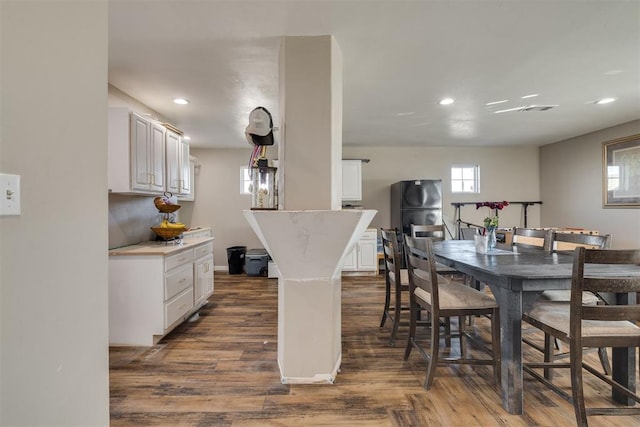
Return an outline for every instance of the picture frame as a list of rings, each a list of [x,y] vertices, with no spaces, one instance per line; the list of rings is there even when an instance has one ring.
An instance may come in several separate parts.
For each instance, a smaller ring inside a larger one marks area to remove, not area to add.
[[[634,135],[604,142],[603,145],[603,208],[640,208],[640,134]]]

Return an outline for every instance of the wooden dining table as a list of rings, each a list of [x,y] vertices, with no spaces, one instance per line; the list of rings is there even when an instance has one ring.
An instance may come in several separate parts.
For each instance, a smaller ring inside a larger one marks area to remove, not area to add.
[[[500,307],[501,341],[501,393],[503,406],[510,414],[523,414],[523,408],[522,313],[529,309],[540,293],[545,290],[570,289],[571,285],[573,252],[551,252],[535,247],[525,247],[507,246],[491,250],[488,254],[476,253],[474,241],[467,240],[446,240],[434,243],[433,247],[437,261],[455,268],[481,282],[488,284]],[[631,390],[635,390],[636,374],[635,349],[614,348],[612,356],[613,378]],[[590,271],[611,275],[640,275],[640,266],[596,266]],[[627,304],[635,302],[635,294],[617,296],[616,304]],[[624,404],[631,405],[633,401],[614,390],[611,395],[615,400]]]

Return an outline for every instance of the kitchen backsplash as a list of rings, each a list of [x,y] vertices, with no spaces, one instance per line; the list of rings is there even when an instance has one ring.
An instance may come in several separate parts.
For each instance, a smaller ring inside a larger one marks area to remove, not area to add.
[[[109,249],[125,246],[156,239],[156,235],[149,228],[162,222],[162,216],[155,207],[153,200],[155,196],[136,196],[110,193],[109,198]],[[176,214],[176,220],[191,226],[190,222],[193,209],[193,202],[187,202],[181,201],[182,208]]]

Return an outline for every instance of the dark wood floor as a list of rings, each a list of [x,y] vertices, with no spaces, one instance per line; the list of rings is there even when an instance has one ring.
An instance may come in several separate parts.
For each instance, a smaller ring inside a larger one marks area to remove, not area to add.
[[[402,360],[407,329],[401,327],[396,347],[388,347],[389,328],[379,329],[384,284],[381,277],[348,277],[343,279],[343,355],[341,371],[333,385],[282,385],[277,364],[277,280],[215,273],[215,294],[200,312],[200,318],[182,325],[152,348],[114,347],[110,349],[111,426],[368,426],[574,426],[575,422],[572,406],[536,381],[525,375],[525,415],[511,416],[502,409],[498,388],[492,383],[491,368],[463,366],[439,368],[431,391],[422,389],[426,365],[416,351],[407,363]],[[591,426],[639,426],[640,417],[591,417]],[[587,377],[587,395],[589,403],[608,404],[608,389]],[[478,317],[473,325],[480,335],[488,339],[488,321]],[[559,371],[555,376],[568,387],[568,374]],[[539,358],[539,353],[527,350],[527,359]]]

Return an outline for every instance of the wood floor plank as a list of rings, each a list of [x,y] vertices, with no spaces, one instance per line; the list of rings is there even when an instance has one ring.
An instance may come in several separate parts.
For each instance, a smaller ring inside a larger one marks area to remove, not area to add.
[[[334,385],[287,385],[281,383],[277,360],[277,280],[216,272],[214,295],[193,321],[183,323],[154,347],[110,347],[111,426],[182,426],[259,427],[340,426],[370,427],[477,426],[575,426],[572,406],[536,381],[525,376],[525,415],[509,415],[502,407],[498,387],[494,384],[490,367],[455,366],[439,368],[430,391],[422,389],[427,364],[415,351],[407,362],[403,360],[407,326],[400,327],[395,347],[388,346],[389,326],[378,328],[384,297],[383,276],[345,277],[342,282],[342,365]],[[607,387],[585,377],[587,400],[591,403],[609,404]],[[640,425],[638,417],[590,417],[591,427]],[[489,340],[489,321],[478,317],[473,324],[479,338]],[[558,384],[569,387],[569,373],[557,372]],[[540,359],[540,355],[527,348],[525,356]],[[459,352],[455,339],[450,352]],[[425,331],[420,331],[419,337],[426,338]]]

